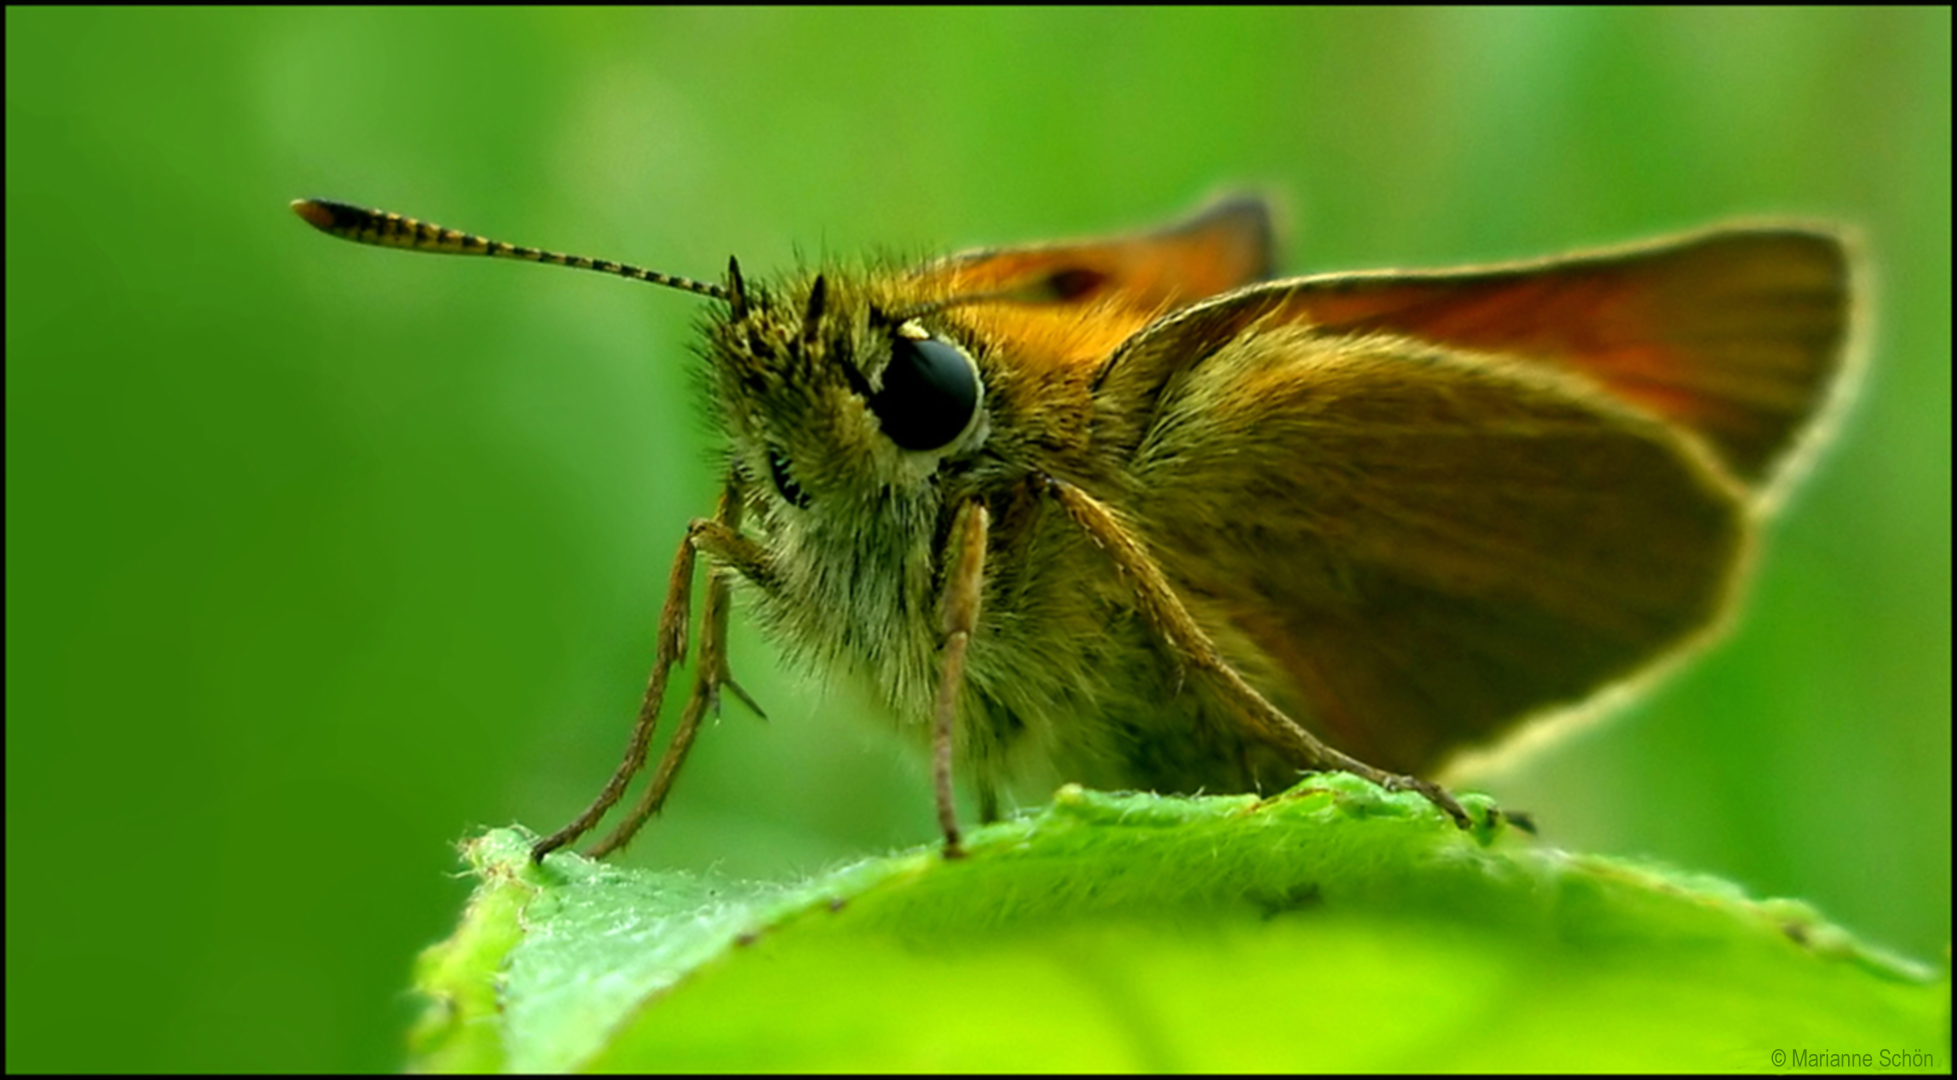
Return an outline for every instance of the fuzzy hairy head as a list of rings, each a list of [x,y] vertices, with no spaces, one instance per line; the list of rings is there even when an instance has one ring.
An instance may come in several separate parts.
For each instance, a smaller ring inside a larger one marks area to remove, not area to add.
[[[867,276],[799,273],[765,285],[749,285],[730,263],[727,307],[709,318],[703,350],[709,395],[717,420],[732,442],[733,461],[751,490],[770,494],[771,516],[849,514],[921,498],[945,457],[970,453],[986,436],[984,386],[971,350],[951,329],[934,333],[908,314],[916,305]]]

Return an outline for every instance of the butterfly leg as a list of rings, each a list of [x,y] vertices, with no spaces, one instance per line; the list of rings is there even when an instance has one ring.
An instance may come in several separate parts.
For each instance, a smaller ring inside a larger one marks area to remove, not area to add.
[[[1106,551],[1130,586],[1145,618],[1179,657],[1193,666],[1257,732],[1296,762],[1314,770],[1340,770],[1350,772],[1390,790],[1416,790],[1466,829],[1472,821],[1448,790],[1427,780],[1389,773],[1358,760],[1320,741],[1257,691],[1227,661],[1184,606],[1159,566],[1105,505],[1072,484],[1049,477],[1047,486],[1075,523]]]
[[[943,665],[934,713],[933,748],[933,774],[939,821],[945,837],[945,857],[962,858],[961,838],[953,798],[953,743],[958,695],[962,686],[966,653],[977,622],[983,582],[984,558],[990,515],[976,499],[961,506],[951,530],[951,542],[957,549],[947,580],[942,625],[944,634]]]
[[[741,498],[737,486],[730,480],[713,519],[694,519],[674,558],[658,628],[655,660],[626,754],[598,797],[570,823],[532,847],[533,861],[570,844],[591,830],[620,799],[632,780],[644,766],[672,667],[685,658],[695,555],[704,550],[720,566],[711,571],[702,615],[701,659],[693,690],[650,786],[626,819],[588,853],[595,858],[623,847],[645,821],[660,809],[709,707],[717,707],[719,689],[725,685],[752,706],[752,702],[728,674],[725,646],[729,592],[724,574],[729,571],[761,583],[770,576],[765,551],[739,533]]]

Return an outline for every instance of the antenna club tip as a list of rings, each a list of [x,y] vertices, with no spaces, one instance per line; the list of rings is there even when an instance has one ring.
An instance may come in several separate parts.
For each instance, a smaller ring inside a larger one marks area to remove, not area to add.
[[[331,211],[319,200],[308,198],[300,198],[292,201],[289,206],[300,218],[316,228],[324,229],[330,226],[333,217]]]
[[[304,221],[315,228],[324,231],[331,231],[339,220],[334,210],[334,204],[324,200],[308,198],[294,199],[290,204],[291,209]]]

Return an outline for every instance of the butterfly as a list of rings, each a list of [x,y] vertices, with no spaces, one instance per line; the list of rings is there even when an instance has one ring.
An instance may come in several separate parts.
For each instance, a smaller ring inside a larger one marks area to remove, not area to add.
[[[974,785],[982,819],[998,816],[999,790],[1016,780],[1183,793],[1282,790],[1303,770],[1341,769],[1424,796],[1464,826],[1468,814],[1435,777],[1454,761],[1648,673],[1710,638],[1728,621],[1761,521],[1821,440],[1853,366],[1854,260],[1843,232],[1818,225],[1745,223],[1544,259],[1442,270],[1378,271],[1274,279],[1271,213],[1261,198],[1237,196],[1162,228],[1106,239],[977,250],[913,266],[837,263],[750,283],[734,260],[717,283],[521,247],[344,204],[302,199],[294,208],[323,232],[383,246],[574,265],[693,292],[713,300],[699,349],[707,406],[722,436],[723,488],[714,515],[693,521],[673,561],[648,690],[623,763],[585,813],[536,846],[538,858],[592,830],[643,770],[671,675],[688,650],[698,556],[709,564],[692,689],[650,786],[597,852],[617,849],[663,804],[706,715],[731,691],[725,632],[735,586],[765,632],[793,662],[863,680],[930,754],[947,854],[961,850],[952,778]]]

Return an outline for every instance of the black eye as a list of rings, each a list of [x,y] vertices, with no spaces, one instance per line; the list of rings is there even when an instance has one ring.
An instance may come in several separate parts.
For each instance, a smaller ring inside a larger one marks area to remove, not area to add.
[[[767,458],[772,480],[776,488],[785,500],[798,507],[806,509],[810,504],[810,499],[806,492],[794,481],[788,470],[786,461],[779,452],[770,447],[767,451]]]
[[[867,400],[887,436],[901,448],[919,451],[937,450],[949,444],[968,428],[979,405],[980,388],[973,362],[955,348],[936,339],[915,339],[894,335],[891,360],[882,375],[882,389]]]

